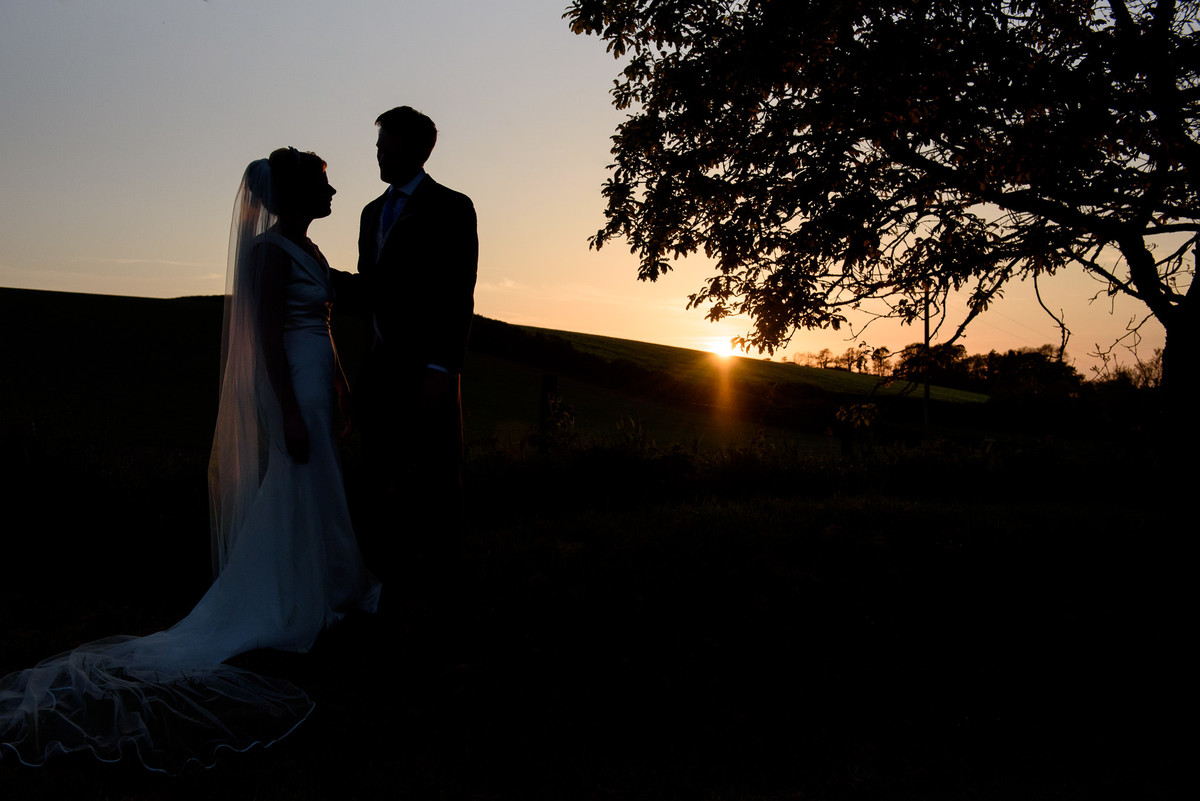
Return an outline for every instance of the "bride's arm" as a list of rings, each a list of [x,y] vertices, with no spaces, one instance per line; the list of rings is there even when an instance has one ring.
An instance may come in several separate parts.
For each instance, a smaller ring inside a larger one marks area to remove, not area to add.
[[[282,413],[285,444],[293,460],[298,463],[307,462],[309,449],[307,432],[292,385],[290,369],[283,341],[285,309],[285,290],[291,267],[291,259],[281,248],[271,245],[258,245],[265,248],[263,259],[264,274],[261,287],[259,317],[261,342],[269,380],[279,402]]]
[[[355,314],[363,314],[365,305],[363,278],[361,274],[342,271],[331,267],[331,278],[336,302],[340,308],[346,309]]]
[[[352,399],[347,378],[339,357],[335,350],[334,354],[335,362],[334,379],[338,408],[342,417],[343,425],[340,434],[341,438],[348,436],[352,429]]]

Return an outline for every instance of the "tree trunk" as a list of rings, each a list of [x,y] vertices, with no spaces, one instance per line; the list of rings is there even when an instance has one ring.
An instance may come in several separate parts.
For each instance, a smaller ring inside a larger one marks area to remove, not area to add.
[[[1178,307],[1165,329],[1166,335],[1162,360],[1162,388],[1167,416],[1165,433],[1168,437],[1177,438],[1178,443],[1187,449],[1195,446],[1200,438],[1200,427],[1197,423],[1195,410],[1200,372],[1200,331],[1191,315],[1186,314],[1184,307]]]
[[[1198,332],[1191,306],[1200,301],[1193,294],[1194,282],[1181,302],[1173,303],[1168,288],[1159,273],[1152,253],[1141,235],[1131,235],[1118,241],[1118,247],[1126,259],[1132,283],[1138,291],[1137,296],[1163,325],[1166,335],[1163,351],[1162,380],[1163,406],[1167,416],[1162,422],[1161,435],[1168,440],[1188,448],[1195,444],[1200,429],[1189,409],[1196,397],[1196,383],[1200,370],[1200,345],[1197,341]]]

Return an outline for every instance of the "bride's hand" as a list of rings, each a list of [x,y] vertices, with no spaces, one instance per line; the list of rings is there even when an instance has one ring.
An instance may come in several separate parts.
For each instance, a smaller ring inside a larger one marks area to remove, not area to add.
[[[284,439],[289,454],[295,463],[302,464],[308,462],[309,452],[309,441],[306,427],[298,411],[284,414]]]

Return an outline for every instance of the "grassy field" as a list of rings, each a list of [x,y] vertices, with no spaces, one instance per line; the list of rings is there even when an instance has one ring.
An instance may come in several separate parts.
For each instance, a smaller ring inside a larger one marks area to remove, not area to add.
[[[714,385],[726,380],[763,387],[774,384],[807,386],[822,392],[862,396],[877,394],[886,396],[920,391],[907,382],[882,383],[874,376],[834,369],[823,369],[747,357],[720,358],[707,352],[581,333],[554,331],[555,335],[561,336],[579,350],[597,355],[611,361],[621,360],[686,381]],[[936,401],[960,403],[982,403],[988,397],[979,393],[933,386],[930,396]]]
[[[249,654],[240,663],[299,683],[319,705],[311,720],[274,748],[225,758],[213,769],[171,778],[80,757],[29,770],[0,759],[0,797],[7,799],[738,799],[991,799],[1176,798],[1190,747],[1175,731],[1190,681],[1184,647],[1190,585],[1176,507],[1162,497],[1167,458],[1133,434],[1090,439],[993,430],[978,397],[936,406],[934,438],[912,440],[915,412],[902,398],[886,408],[886,433],[865,444],[835,429],[835,409],[871,397],[869,389],[816,385],[773,406],[753,403],[787,380],[822,382],[827,372],[747,360],[729,387],[732,406],[713,401],[721,371],[702,354],[573,334],[567,351],[546,332],[490,330],[483,322],[465,386],[472,446],[468,471],[469,534],[462,577],[388,619],[354,618],[327,633],[311,655]],[[142,300],[0,290],[0,324],[12,351],[1,397],[6,580],[0,586],[0,674],[92,639],[154,631],[184,616],[209,580],[205,465],[215,412],[219,299]],[[546,374],[572,413],[541,425],[538,413]],[[348,481],[354,491],[355,442],[347,450]],[[352,328],[341,348],[352,362]]]

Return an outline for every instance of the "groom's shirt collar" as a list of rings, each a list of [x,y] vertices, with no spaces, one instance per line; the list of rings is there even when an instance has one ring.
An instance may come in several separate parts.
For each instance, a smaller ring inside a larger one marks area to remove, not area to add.
[[[417,187],[427,175],[423,169],[419,169],[416,175],[408,182],[401,186],[389,185],[389,195],[399,191],[405,200],[412,195]]]
[[[419,169],[416,175],[408,182],[401,186],[389,185],[381,211],[377,233],[376,254],[380,252],[391,228],[394,223],[402,214],[411,195],[426,176],[424,169]]]

